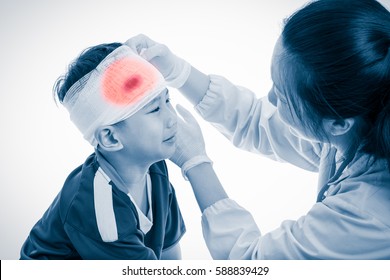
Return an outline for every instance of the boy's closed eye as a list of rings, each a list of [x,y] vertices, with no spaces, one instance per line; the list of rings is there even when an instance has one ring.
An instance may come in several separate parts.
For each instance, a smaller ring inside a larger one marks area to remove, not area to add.
[[[159,105],[158,107],[155,108],[148,112],[148,114],[154,113],[159,111],[160,109]]]
[[[155,107],[156,108],[150,110],[148,113],[148,114],[155,113],[160,111],[160,106],[159,106]],[[167,104],[170,103],[170,99],[171,100],[169,96],[167,94],[166,98],[166,102]]]

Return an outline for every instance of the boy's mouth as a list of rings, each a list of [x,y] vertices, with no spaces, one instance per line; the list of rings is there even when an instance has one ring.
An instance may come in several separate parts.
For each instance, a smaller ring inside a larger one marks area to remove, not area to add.
[[[164,140],[163,142],[171,142],[175,140],[175,138],[176,134],[173,134],[172,136]]]

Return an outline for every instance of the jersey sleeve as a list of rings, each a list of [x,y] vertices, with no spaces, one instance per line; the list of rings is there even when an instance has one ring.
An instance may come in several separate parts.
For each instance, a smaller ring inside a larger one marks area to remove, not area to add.
[[[62,222],[58,208],[59,202],[59,195],[57,195],[52,204],[37,223],[33,227],[27,239],[23,245],[21,251],[20,259],[36,259],[34,260],[60,259],[58,260],[77,258],[77,254],[75,254],[74,249],[68,242],[68,238],[66,232],[64,231]]]
[[[136,228],[133,232],[129,232],[127,236],[121,236],[118,240],[111,242],[106,242],[100,239],[89,236],[75,228],[75,227],[69,224],[65,224],[65,229],[73,245],[82,259],[99,260],[116,260],[120,259],[125,260],[156,260],[157,258],[153,250],[145,246],[142,241],[142,235]]]
[[[278,161],[285,161],[304,169],[317,172],[320,160],[321,149],[321,145],[300,138],[292,134],[289,129],[280,119],[274,106],[269,102],[267,97],[258,99],[253,92],[243,87],[236,86],[221,76],[211,75],[209,87],[203,99],[195,108],[198,113],[215,127],[237,147],[252,152],[261,154]]]
[[[202,217],[203,234],[210,252],[214,259],[369,259],[388,258],[389,251],[388,242],[390,235],[390,229],[376,219],[355,206],[335,197],[330,197],[321,202],[315,204],[309,212],[296,221],[287,220],[282,223],[280,227],[262,236],[251,214],[235,202],[229,199],[219,201],[205,210]]]

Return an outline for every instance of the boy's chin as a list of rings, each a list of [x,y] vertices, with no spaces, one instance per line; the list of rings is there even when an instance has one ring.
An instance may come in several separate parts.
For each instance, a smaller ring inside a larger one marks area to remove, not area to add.
[[[175,151],[171,151],[173,152],[168,153],[166,157],[165,156],[164,160],[168,160],[174,155]]]
[[[158,159],[157,158],[156,162],[163,160],[168,160],[173,156],[175,152],[175,148],[171,150],[166,150],[164,154]]]

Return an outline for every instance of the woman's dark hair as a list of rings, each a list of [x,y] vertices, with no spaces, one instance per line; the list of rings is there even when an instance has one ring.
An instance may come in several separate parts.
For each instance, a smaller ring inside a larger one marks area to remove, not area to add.
[[[385,158],[390,165],[390,12],[375,0],[319,0],[309,4],[291,16],[286,22],[282,35],[282,43],[286,51],[283,64],[286,73],[292,76],[292,83],[285,86],[290,105],[297,109],[298,116],[307,127],[321,136],[323,132],[318,130],[321,126],[320,121],[325,118],[342,120],[347,118],[358,117],[364,125],[355,140],[358,144],[362,144],[363,151],[378,158]],[[301,110],[306,114],[303,120]]]
[[[117,48],[121,46],[121,43],[109,43],[105,44],[102,44],[91,47],[83,51],[77,59],[69,65],[67,73],[63,76],[59,77],[55,83],[53,88],[53,92],[60,102],[62,102],[67,92],[73,84],[97,67],[100,62],[109,54]]]

